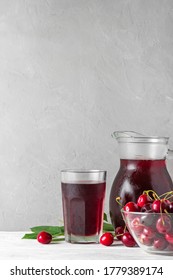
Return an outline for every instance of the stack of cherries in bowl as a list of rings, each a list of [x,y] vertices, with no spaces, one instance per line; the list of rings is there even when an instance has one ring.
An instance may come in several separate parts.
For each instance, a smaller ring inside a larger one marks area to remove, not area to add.
[[[135,240],[138,245],[144,250],[150,253],[167,254],[173,254],[173,192],[166,193],[160,196],[159,196],[153,191],[149,190],[140,195],[136,203],[132,202],[128,202],[122,209],[122,214],[125,222],[131,234]]]

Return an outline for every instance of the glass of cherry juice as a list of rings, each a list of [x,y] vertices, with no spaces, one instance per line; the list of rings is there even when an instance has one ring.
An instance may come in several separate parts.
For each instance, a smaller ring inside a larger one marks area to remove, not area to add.
[[[106,171],[98,170],[61,170],[61,186],[62,192],[63,214],[64,220],[65,238],[66,242],[75,243],[99,243],[99,239],[102,232],[104,203],[106,184]]]

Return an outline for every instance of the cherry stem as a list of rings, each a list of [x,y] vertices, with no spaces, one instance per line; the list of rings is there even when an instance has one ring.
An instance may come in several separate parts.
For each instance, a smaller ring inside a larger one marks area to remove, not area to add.
[[[169,196],[165,199],[169,199],[168,200],[173,197],[173,194]]]
[[[171,216],[167,210],[165,208],[164,211],[170,218]]]
[[[143,192],[145,194],[147,194],[151,199],[155,198],[153,199],[158,199],[159,200],[160,199],[156,192],[152,190],[148,190]],[[152,193],[152,196],[149,194]]]
[[[160,213],[162,213],[162,199],[160,202]]]
[[[123,235],[125,233],[123,233],[115,235],[115,237],[118,237]]]
[[[163,218],[163,213],[161,213],[161,218],[163,226],[165,223],[164,219]]]
[[[124,228],[123,233],[119,234],[115,234],[115,239],[118,235],[118,237],[123,235],[126,231],[127,226],[125,224]]]
[[[121,197],[116,197],[116,202],[121,206],[123,205],[120,203]]]
[[[170,191],[165,193],[161,195],[160,196],[160,197],[164,197],[164,199],[168,199],[168,198],[170,195],[173,196],[173,191]]]

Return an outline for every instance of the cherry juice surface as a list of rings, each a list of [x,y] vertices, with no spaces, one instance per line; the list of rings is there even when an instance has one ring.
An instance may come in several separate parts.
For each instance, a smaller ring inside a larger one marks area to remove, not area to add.
[[[110,207],[110,215],[112,223],[115,228],[118,226],[123,226],[124,224],[121,214],[120,210],[126,203],[130,201],[137,202],[137,199],[144,190],[153,190],[159,195],[166,192],[173,190],[173,184],[169,174],[166,167],[165,160],[134,160],[120,159],[120,168],[114,180],[110,194],[109,209]],[[120,206],[116,201],[116,197],[121,197],[120,203],[123,204]]]
[[[94,235],[100,232],[102,224],[103,212],[103,203],[105,195],[105,191],[106,183],[104,182],[95,183],[91,182],[92,183],[79,182],[81,183],[62,183],[62,191],[63,209],[65,225],[68,234],[70,235],[72,234],[78,236],[89,236]]]

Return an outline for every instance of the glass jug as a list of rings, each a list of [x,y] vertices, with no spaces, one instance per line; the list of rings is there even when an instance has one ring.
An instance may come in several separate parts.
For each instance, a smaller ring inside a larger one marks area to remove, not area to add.
[[[135,132],[128,131],[126,132],[117,131],[112,134],[117,140],[119,147],[120,163],[120,167],[112,185],[109,202],[110,215],[111,221],[114,227],[115,228],[119,226],[124,226],[124,223],[121,214],[120,210],[127,202],[132,201],[136,202],[139,195],[143,193],[144,190],[153,190],[159,195],[166,192],[173,190],[173,183],[169,174],[166,167],[166,159],[168,152],[168,137],[147,137]],[[116,197],[120,197],[121,207],[116,201]]]

